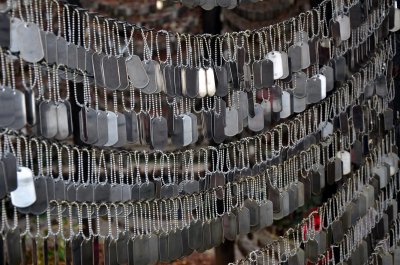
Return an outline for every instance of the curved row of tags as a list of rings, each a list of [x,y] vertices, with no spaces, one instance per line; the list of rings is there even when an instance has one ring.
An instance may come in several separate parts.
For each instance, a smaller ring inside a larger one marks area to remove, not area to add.
[[[356,262],[364,259],[363,265],[368,259],[368,252],[372,247],[372,242],[368,242],[370,249],[365,249],[367,243],[363,241],[372,231],[377,239],[384,236],[389,227],[388,224],[395,220],[398,213],[397,202],[394,198],[398,198],[399,188],[399,175],[397,172],[385,186],[379,189],[368,183],[376,177],[369,175],[369,177],[359,191],[351,191],[354,197],[355,192],[359,194],[356,197],[348,200],[344,210],[338,211],[338,215],[330,220],[321,212],[318,228],[314,222],[310,222],[307,227],[302,223],[294,230],[289,230],[293,235],[292,237],[286,236],[269,245],[262,249],[253,251],[244,259],[236,261],[236,264],[266,264],[266,260],[275,259],[274,253],[278,252],[278,256],[279,262],[285,262],[289,261],[290,264],[305,264],[306,261],[314,263],[323,262],[331,262],[328,264],[340,264],[349,260]],[[335,206],[330,198],[325,205]],[[353,256],[354,252],[363,253],[363,255],[358,256]],[[338,192],[333,198],[339,199]],[[290,248],[289,244],[294,244],[294,249]],[[294,242],[289,243],[290,239]],[[353,258],[360,259],[356,261]],[[326,221],[328,225],[324,225]],[[288,248],[291,249],[288,253]]]
[[[397,198],[399,194],[398,189],[394,187],[398,180],[392,180],[392,188],[381,193],[378,204],[378,210],[374,208],[369,209],[368,213],[353,226],[349,228],[343,239],[340,243],[331,246],[331,250],[323,254],[318,258],[316,258],[316,262],[320,261],[325,262],[331,260],[332,264],[341,264],[341,262],[351,262],[357,264],[366,264],[374,254],[372,251],[374,248],[390,229],[390,226],[398,222],[398,203]],[[394,257],[390,254],[384,258],[388,258],[393,259]],[[330,253],[334,254],[330,260],[329,256]]]
[[[10,29],[11,33],[10,51],[17,53],[27,62],[35,63],[44,59],[49,65],[53,64],[64,65],[71,69],[78,69],[94,79],[96,85],[113,90],[128,88],[130,79],[134,87],[147,94],[163,92],[172,97],[184,95],[193,98],[218,95],[222,97],[227,95],[230,87],[234,90],[250,90],[273,86],[275,80],[285,79],[290,82],[292,73],[299,72],[310,67],[310,65],[323,64],[321,52],[328,54],[328,59],[333,55],[331,48],[334,37],[323,36],[323,44],[315,32],[314,26],[318,27],[317,33],[339,33],[339,40],[334,43],[340,45],[341,41],[347,42],[351,36],[351,29],[355,30],[351,45],[364,35],[377,29],[387,15],[393,13],[385,23],[385,29],[381,32],[396,31],[395,23],[398,14],[400,21],[400,10],[389,9],[389,1],[370,7],[364,19],[356,23],[347,16],[338,12],[336,20],[331,21],[331,31],[327,26],[328,22],[321,18],[321,10],[318,11],[318,23],[312,27],[312,38],[310,39],[305,27],[313,24],[315,13],[311,12],[298,17],[297,25],[294,18],[287,22],[292,25],[290,39],[294,43],[286,52],[281,48],[286,46],[286,37],[281,39],[280,32],[286,32],[287,23],[271,26],[269,32],[262,30],[251,35],[253,43],[249,44],[249,37],[247,33],[235,38],[222,35],[213,53],[209,36],[187,38],[185,34],[182,38],[186,40],[187,66],[183,65],[181,37],[178,38],[178,65],[172,65],[170,38],[167,34],[167,59],[162,63],[152,60],[154,36],[152,32],[146,35],[142,32],[145,57],[143,61],[130,50],[133,33],[133,28],[130,37],[125,26],[123,41],[118,38],[118,23],[105,20],[103,26],[97,16],[91,20],[89,15],[81,14],[78,9],[66,6],[57,8],[59,30],[64,26],[64,38],[52,32],[53,21],[47,21],[47,31],[43,26],[43,21],[25,21],[20,11],[20,18],[12,17]],[[80,46],[66,40],[78,38],[80,43],[81,36],[74,36],[74,30],[71,25],[81,27],[77,32],[89,32],[89,39],[92,35],[94,40],[82,40],[85,45]],[[223,61],[223,39],[228,39],[229,57],[226,63],[215,67],[212,62],[217,62],[219,58],[211,58],[214,53]],[[356,0],[348,10],[359,9],[364,5]],[[314,82],[321,79],[322,85],[327,81],[317,73],[313,78]],[[257,40],[261,43],[258,54],[254,44]],[[29,45],[20,45],[25,39],[30,39]],[[70,73],[72,79],[82,80],[82,78]],[[162,61],[159,55],[158,42],[156,42],[158,58]],[[129,58],[124,57],[124,51],[129,52]],[[205,56],[203,48],[207,49],[208,57]],[[275,43],[275,37],[279,37],[279,44]],[[235,41],[232,51],[231,40]],[[156,40],[162,34],[156,33]],[[271,51],[267,52],[270,41]],[[327,12],[325,4],[322,12]],[[44,10],[34,10],[40,14]],[[46,11],[53,10],[51,5]],[[92,25],[95,29],[87,30]],[[107,52],[102,54],[102,47]],[[253,57],[251,53],[251,45],[253,49]],[[94,52],[91,43],[95,45]],[[99,34],[99,39],[94,38]],[[111,47],[109,43],[115,43]],[[49,15],[49,19],[54,17]],[[150,41],[146,38],[150,36]]]
[[[252,167],[250,163],[251,156],[245,156],[250,153],[251,141],[243,142],[240,149],[232,149],[233,153],[211,150],[203,153],[205,175],[203,177],[198,170],[198,180],[195,179],[194,166],[195,158],[192,152],[184,153],[179,156],[169,156],[153,154],[157,166],[157,159],[160,158],[161,177],[155,177],[159,171],[155,166],[151,175],[147,167],[144,180],[140,176],[141,153],[113,152],[107,152],[95,150],[89,150],[50,143],[37,139],[18,138],[17,153],[21,151],[21,145],[24,150],[29,150],[32,155],[37,153],[38,174],[44,174],[44,162],[46,163],[47,173],[52,171],[53,165],[50,158],[55,150],[59,160],[58,171],[63,167],[62,161],[67,161],[69,168],[68,182],[88,184],[94,184],[102,182],[112,183],[122,189],[120,183],[133,185],[136,190],[143,185],[143,192],[134,192],[131,200],[149,199],[155,196],[156,187],[166,192],[162,197],[177,196],[180,191],[189,194],[224,184],[226,180],[233,181],[238,178],[257,174],[264,171],[267,167],[284,161],[280,151],[262,155],[264,151],[272,151],[276,142],[282,148],[282,140],[275,141],[272,134],[270,148],[267,142],[265,150],[261,141],[254,140],[254,155],[255,163]],[[372,126],[358,128],[359,132],[371,131],[379,133],[383,130],[390,130],[393,126],[393,111],[385,107],[386,103],[374,104],[368,103],[369,106],[354,105],[355,98],[348,101],[345,108],[339,106],[342,111],[353,105],[353,123],[356,116],[357,123],[372,124]],[[308,131],[309,135],[303,140],[297,142],[284,153],[290,157],[295,154],[299,157],[303,157],[300,152],[307,149],[321,137],[330,136],[334,131],[333,127],[329,120],[338,126],[344,136],[354,138],[354,133],[349,128],[349,119],[346,112],[339,111],[336,116],[337,118],[325,116],[327,124],[332,126],[319,127],[316,123],[312,128],[316,129],[316,132]],[[357,150],[361,150],[362,142],[368,141],[369,137],[363,137],[361,142],[352,140],[352,144],[357,143]],[[82,162],[85,157],[89,166],[83,171]],[[144,154],[144,162],[148,165],[150,154]],[[211,170],[206,163],[210,158],[213,163]],[[163,175],[165,163],[169,169],[167,174]],[[79,179],[74,179],[73,172],[79,172]],[[361,110],[361,116],[355,115],[356,110]],[[75,155],[79,162],[75,167],[74,159]],[[182,174],[177,174],[182,165]],[[34,160],[31,156],[31,165],[34,165]],[[178,166],[176,161],[184,161]],[[240,164],[243,170],[237,170]],[[339,151],[336,143],[335,152]],[[347,172],[351,166],[346,166]],[[8,140],[5,139],[6,149]],[[121,170],[124,166],[128,170]],[[148,180],[153,177],[152,183]],[[67,160],[63,159],[65,153]],[[202,164],[200,159],[198,167]],[[44,154],[47,159],[42,159]],[[223,171],[226,166],[228,171]],[[314,117],[313,121],[319,121]],[[28,159],[24,162],[28,165]],[[124,196],[126,201],[129,197]],[[382,117],[378,121],[378,116]],[[105,174],[101,179],[101,174]]]
[[[400,219],[398,215],[395,222],[393,222],[388,232],[386,233],[384,238],[377,242],[374,249],[372,254],[369,258],[367,264],[372,265],[384,264],[393,265],[400,263],[400,249],[399,245],[400,241]]]
[[[85,106],[80,113],[81,139],[86,143],[101,146],[114,146],[118,147],[134,143],[148,144],[158,151],[164,149],[169,141],[169,135],[173,145],[179,148],[198,142],[199,136],[197,127],[198,117],[190,110],[194,107],[194,103],[174,101],[169,109],[167,119],[162,116],[162,104],[161,97],[154,97],[140,96],[141,110],[138,116],[133,109],[134,92],[131,86],[131,108],[126,108],[122,99],[123,106],[126,112],[118,112],[118,99],[114,93],[114,111],[92,109],[90,97],[95,99],[95,105],[98,106],[97,88],[95,97],[90,96],[90,90],[88,85],[85,89]],[[319,93],[312,93],[315,103],[325,98],[326,94],[321,87],[322,83],[317,80],[318,86],[310,85],[315,83],[313,78],[308,79],[302,71],[294,75],[295,90],[283,89],[275,85],[268,89],[268,97],[264,98],[265,91],[262,94],[264,99],[259,104],[254,98],[254,94],[241,91],[234,91],[229,97],[227,107],[225,100],[218,98],[211,103],[207,102],[208,112],[203,102],[201,111],[202,117],[202,130],[204,138],[220,143],[228,137],[234,136],[242,132],[244,127],[248,127],[250,131],[259,132],[280,119],[289,117],[292,113],[299,113],[305,110],[310,101],[304,92],[312,90]],[[40,104],[38,115],[34,104],[29,104],[26,111],[22,109],[12,114],[13,106],[12,96],[7,89],[3,90],[2,97],[5,105],[2,126],[18,129],[24,126],[27,122],[24,117],[29,116],[28,124],[34,125],[38,122],[37,132],[47,138],[66,139],[72,132],[72,126],[69,101],[58,96],[60,89],[58,74],[63,73],[57,66],[47,71],[55,75],[51,78],[55,83],[53,99],[50,92],[50,98],[45,99],[43,95],[44,102]],[[341,56],[333,60],[334,68],[327,66],[322,67],[323,76],[329,80],[326,84],[329,92],[334,86],[334,80],[340,80],[345,81],[347,74],[341,70],[346,68],[346,59]],[[388,94],[387,84],[384,78],[380,78],[376,85],[376,93],[384,97]],[[354,60],[355,49],[348,58],[353,64],[367,60],[369,54],[365,53],[361,56],[356,56],[359,60]],[[44,83],[40,71],[35,71],[33,83]],[[31,103],[35,95],[30,93],[24,101]],[[19,104],[24,102],[23,95],[15,96]],[[374,94],[375,88],[366,90],[370,96]],[[365,41],[369,38],[363,40],[363,47],[368,47],[370,43]],[[299,98],[296,92],[303,91],[303,97]],[[45,93],[45,89],[39,88],[39,94]],[[15,116],[21,117],[15,122]],[[186,108],[186,112],[178,114]],[[375,68],[377,70],[382,71],[382,68]],[[153,117],[149,114],[152,109]],[[333,69],[342,69],[337,72]],[[107,107],[107,101],[105,96],[105,103]],[[58,121],[53,120],[54,115]],[[70,90],[67,84],[67,92]]]
[[[60,235],[66,240],[74,241],[78,237],[86,242],[91,241],[93,235],[107,240],[113,240],[128,253],[133,251],[133,258],[138,257],[137,264],[149,264],[140,260],[144,259],[152,264],[158,260],[163,261],[170,261],[189,254],[194,250],[202,251],[220,244],[224,236],[230,239],[229,235],[236,237],[237,231],[249,233],[241,230],[244,226],[243,217],[239,212],[230,212],[217,215],[194,217],[190,207],[194,205],[206,208],[199,212],[216,211],[215,198],[210,197],[205,199],[205,205],[201,200],[194,202],[177,201],[173,203],[168,200],[156,205],[157,209],[152,209],[149,203],[135,206],[129,204],[109,206],[103,203],[93,207],[89,204],[59,202],[52,201],[53,210],[47,210],[47,217],[42,220],[47,220],[48,230],[47,235],[39,232],[37,236],[46,238],[56,235]],[[361,179],[365,182],[360,186],[360,174],[367,174],[367,169],[356,171],[347,181],[344,187],[339,190],[335,199],[336,207],[348,205],[362,193],[372,175],[366,175]],[[298,233],[291,236],[297,237],[297,242],[308,241],[315,239],[314,213],[298,226],[302,236]],[[81,213],[92,210],[96,213],[93,217],[97,219],[98,232],[94,233],[91,218],[89,218],[89,237],[84,234],[81,220],[86,217]],[[2,231],[9,237],[20,236],[20,232],[25,236],[32,236],[30,227],[14,229],[6,222],[6,227],[2,226]],[[117,218],[113,221],[109,218],[108,231],[103,235],[100,226],[102,207],[104,213]],[[64,232],[65,227],[59,216],[70,216],[69,222],[79,223],[78,230],[73,229]],[[334,204],[328,202],[322,206],[318,212],[322,218],[329,213],[335,215]],[[187,212],[187,216],[192,216],[192,220],[184,220],[180,223],[177,217],[179,207],[187,209],[181,211]],[[139,242],[156,253],[150,254],[148,250],[144,250],[147,255],[139,255]],[[167,224],[160,223],[160,216],[164,210],[167,215]],[[119,230],[117,223],[118,215],[123,217],[123,230]],[[337,211],[337,219],[346,211]],[[236,213],[239,217],[240,224],[236,224]],[[177,244],[178,247],[171,247],[172,243]],[[349,190],[347,185],[355,185]],[[18,223],[18,219],[14,219],[14,225]],[[252,219],[249,212],[247,218]],[[14,214],[14,218],[18,218],[18,214]],[[3,200],[2,206],[7,207]],[[347,196],[340,195],[341,193],[348,194]],[[158,218],[155,223],[152,218]],[[327,228],[332,224],[328,222]],[[308,228],[305,233],[304,226]],[[135,231],[132,236],[130,231]],[[371,195],[371,189],[367,192]],[[372,187],[372,198],[374,192]],[[339,201],[337,198],[345,199]],[[113,226],[117,226],[116,231]],[[15,245],[16,249],[21,249]],[[133,224],[133,230],[130,229]],[[203,224],[200,220],[204,220]]]
[[[61,100],[60,98],[56,101],[43,99],[39,105],[39,114],[36,113],[35,104],[31,102],[35,100],[35,93],[30,92],[26,93],[26,97],[17,89],[6,88],[0,92],[1,106],[4,107],[0,118],[2,126],[17,129],[22,127],[28,119],[31,126],[36,124],[37,131],[46,132],[57,132],[56,139],[62,139],[70,134],[71,126],[67,126],[71,123],[70,116],[70,106],[68,100]],[[134,134],[139,138],[147,138],[149,135],[146,125],[152,124],[152,121],[161,121],[160,117],[155,116],[150,119],[150,114],[144,111],[143,106],[138,116],[133,110],[122,113],[116,112],[96,110],[92,108],[83,108],[80,116],[81,124],[91,124],[99,130],[83,130],[82,134],[88,136],[93,140],[99,137],[98,132],[102,132],[102,142],[109,139],[106,134],[108,134],[108,125],[116,125],[113,123],[117,121],[117,125],[111,128],[118,127],[117,131],[113,130],[113,136],[124,135],[126,140],[131,139]],[[359,93],[363,91],[365,96],[369,98],[375,93],[385,97],[393,97],[394,91],[393,83],[389,82],[389,89],[385,76],[375,71],[383,69],[385,65],[390,65],[391,56],[393,49],[392,40],[390,37],[377,52],[375,56],[371,56],[372,60],[357,73],[352,75],[347,84],[354,87],[353,92]],[[203,122],[203,131],[205,136],[210,131],[209,128],[212,124],[213,117],[224,117],[225,123],[230,123],[235,120],[231,114],[237,114],[241,113],[234,108],[226,108],[225,115],[221,115],[223,107],[219,109],[220,115],[213,115],[218,109],[202,112]],[[289,129],[296,127],[300,130],[303,126],[304,129],[307,125],[301,125],[302,121],[305,121],[304,117],[309,114],[304,114],[294,117],[295,123],[293,121],[279,125],[269,132],[262,134],[265,136],[270,134],[272,139],[276,133],[281,140],[283,135],[279,131],[286,130],[285,127]],[[196,116],[190,112],[177,115],[173,115],[176,121],[173,125],[182,124],[181,133],[176,134],[172,134],[172,139],[180,138],[175,136],[189,136],[197,135],[197,130],[193,130],[194,126],[191,127],[191,133],[182,133],[190,131],[185,129],[189,123],[184,123],[183,120],[192,121]],[[264,99],[261,104],[257,103],[253,106],[260,106],[265,110],[258,114],[267,113],[263,118],[264,122],[270,125],[273,112],[273,106],[282,104],[273,104],[268,100]],[[313,106],[312,110],[322,113],[325,101],[334,104],[331,100],[335,100],[340,103],[342,100],[346,100],[346,95],[339,95],[334,91],[333,97],[329,97],[328,100],[321,101],[319,105]],[[39,95],[43,93],[40,84],[44,82],[40,71],[35,71],[31,70],[36,73],[33,79],[38,79],[33,82],[38,84]],[[242,100],[242,105],[248,105],[246,101],[247,97],[246,93],[239,92],[236,97]],[[125,117],[125,126],[117,126],[119,119]],[[28,117],[34,117],[39,116],[36,120],[40,120],[43,116],[42,122],[35,123]],[[329,112],[330,109],[337,110],[336,106],[330,107],[325,104],[325,112]],[[14,70],[13,64],[5,64],[12,74]],[[15,108],[16,105],[25,105],[27,103],[26,113],[23,108]],[[365,79],[371,80],[378,75],[376,82],[367,82]],[[60,94],[56,84],[55,86],[54,95]],[[7,82],[11,82],[11,87],[16,88],[12,78]],[[113,122],[108,122],[106,117],[114,117]],[[293,145],[293,139],[288,139],[286,142]],[[303,133],[295,131],[292,136]],[[283,91],[283,95],[290,95],[287,91]],[[215,102],[226,103],[223,99]],[[57,116],[57,123],[54,122],[54,116]],[[279,146],[274,152],[279,150],[283,146]],[[321,116],[321,123],[326,118]],[[219,127],[224,122],[216,123]],[[229,144],[240,144],[241,141]],[[54,81],[59,79],[52,79],[50,74],[50,80]],[[209,117],[212,122],[207,122]],[[64,137],[57,137],[63,134]],[[11,121],[11,125],[6,125]],[[82,126],[88,128],[92,126]],[[391,73],[388,68],[388,74]],[[67,86],[67,91],[69,90],[69,86]],[[217,104],[221,106],[226,104]],[[242,119],[236,119],[237,122]],[[145,128],[141,131],[139,128]],[[149,130],[154,132],[158,130]],[[97,99],[95,104],[98,105]],[[251,120],[259,120],[257,119],[248,119]],[[17,124],[18,128],[13,125]],[[213,119],[218,121],[221,119]],[[124,137],[119,138],[124,140]],[[289,97],[294,99],[296,97]],[[51,135],[44,135],[50,137]],[[245,138],[247,140],[252,138]],[[53,83],[49,81],[49,84]]]

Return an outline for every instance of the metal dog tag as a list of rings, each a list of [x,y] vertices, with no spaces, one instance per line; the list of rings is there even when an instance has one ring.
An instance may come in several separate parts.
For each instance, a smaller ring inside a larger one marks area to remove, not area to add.
[[[275,80],[280,79],[283,77],[283,61],[281,53],[276,51],[271,51],[273,52],[269,52],[264,58],[270,60],[273,64],[273,76]],[[264,63],[263,66],[264,68]]]
[[[227,95],[228,93],[228,85],[227,72],[225,67],[216,66],[214,70],[215,70],[217,87],[216,88],[216,92],[215,94],[220,97],[223,97]]]
[[[36,194],[36,199],[34,203],[30,206],[30,212],[35,215],[40,215],[46,212],[48,207],[48,201],[49,203],[48,197],[47,186],[47,182],[45,178],[40,176],[35,178],[34,181],[35,190]]]
[[[108,55],[110,56],[104,56],[102,59],[102,67],[104,82],[106,88],[111,90],[115,90],[119,88],[120,87],[119,70],[117,58],[114,56]]]
[[[261,88],[267,88],[271,87],[274,83],[274,65],[272,61],[267,59],[265,59],[261,61]],[[278,65],[278,67],[281,67],[281,65]],[[283,75],[283,71],[282,73],[281,77]],[[281,57],[280,60],[281,62]]]
[[[127,73],[130,81],[133,85],[134,87],[139,89],[143,89],[148,85],[150,81],[146,71],[143,65],[143,63],[137,55],[131,55],[126,61],[126,63]]]
[[[248,128],[253,131],[255,132],[259,132],[264,129],[264,110],[259,103],[255,103],[254,106],[254,117],[249,116],[248,119]]]
[[[246,234],[250,233],[250,212],[248,208],[244,207],[238,209],[237,214],[238,232],[238,234],[243,235],[248,235]]]
[[[159,150],[163,150],[165,147],[167,143],[168,139],[168,132],[167,121],[164,117],[160,116],[161,117],[154,117],[151,121],[151,142],[154,149]]]
[[[17,30],[22,23],[23,25],[23,21],[20,19],[16,17],[12,17],[10,23],[10,43],[9,50],[14,53],[21,51],[19,46],[22,40],[21,39],[19,34]]]
[[[21,41],[18,45],[20,53],[21,58],[28,62],[32,63],[36,63],[40,61],[44,58],[44,51],[42,43],[42,40],[39,27],[35,24],[30,22],[20,23],[18,26],[17,31],[20,36]]]
[[[280,119],[289,117],[292,113],[292,94],[288,91],[283,91],[282,94],[282,109],[280,113]]]
[[[133,144],[138,142],[139,140],[139,138],[138,121],[136,112],[132,111],[130,112],[124,112],[126,123],[126,128],[127,142]]]
[[[36,194],[33,176],[33,172],[28,168],[24,167],[20,167],[17,172],[17,187],[14,191],[10,192],[11,197],[11,201],[14,206],[19,208],[23,208],[31,206],[36,200]]]
[[[52,101],[42,101],[39,106],[40,128],[41,133],[44,137],[48,138],[52,138],[55,137],[58,131],[57,124],[57,120],[53,119],[58,116],[57,115],[57,108],[56,104]]]
[[[111,146],[117,143],[118,141],[118,121],[116,113],[109,111],[107,111],[107,121],[108,127],[107,125],[108,137],[108,141],[103,145],[106,146]]]
[[[124,146],[127,142],[127,134],[126,121],[126,117],[124,114],[117,112],[116,114],[117,116],[118,140],[114,145],[115,147],[119,147]]]
[[[347,174],[351,173],[351,156],[349,152],[347,151],[338,151],[336,157],[339,158],[342,162],[342,169],[343,175],[347,175]]]
[[[185,80],[186,88],[186,95],[191,98],[196,98],[199,94],[199,69],[198,69],[194,67],[187,67],[185,73]],[[183,74],[182,77],[183,79]]]
[[[53,137],[58,140],[62,140],[67,138],[71,135],[73,130],[72,127],[72,123],[71,106],[69,102],[67,101],[63,101],[65,102],[59,102],[57,106],[56,105],[57,119],[57,134]]]
[[[288,57],[289,57],[291,62],[291,66],[292,72],[298,72],[302,70],[302,49],[300,45],[294,44],[288,48]]]

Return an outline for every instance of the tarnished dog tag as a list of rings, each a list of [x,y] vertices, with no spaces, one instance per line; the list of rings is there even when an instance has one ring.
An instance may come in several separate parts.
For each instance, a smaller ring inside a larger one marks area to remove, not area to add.
[[[176,230],[169,232],[168,241],[168,254],[169,260],[175,260],[181,257],[183,249],[182,244],[182,240],[181,231],[180,229],[176,229]]]
[[[272,225],[273,221],[273,206],[271,201],[267,200],[265,202],[261,202],[259,208],[259,218],[260,216],[259,225],[260,229]]]
[[[182,230],[182,245],[183,247],[182,252],[182,256],[188,256],[193,253],[193,249],[190,248],[189,243],[189,227],[184,227]]]
[[[237,223],[237,219],[235,214],[233,213],[225,213],[223,217],[223,225],[224,237],[228,240],[234,241],[235,240],[238,233]]]
[[[149,248],[148,244],[149,238],[146,236],[142,235],[136,237],[133,242],[133,251],[134,255],[133,256],[134,260],[134,264],[147,264],[149,260],[149,254],[151,250]],[[162,261],[160,256],[160,261],[164,262],[164,261],[163,259]],[[167,263],[169,260],[168,258]],[[161,241],[161,236],[160,239]]]
[[[246,234],[250,233],[250,212],[248,208],[247,207],[243,207],[239,209],[238,208],[237,214],[238,230],[238,234],[243,235],[248,235]]]
[[[344,237],[344,234],[342,222],[341,223],[340,219],[339,219],[332,222],[332,228],[333,234],[332,232],[333,242],[337,244],[338,243],[342,241]]]
[[[189,245],[191,249],[196,250],[200,248],[202,244],[202,224],[199,220],[197,221],[192,221],[189,228]]]
[[[220,245],[223,241],[223,234],[222,219],[220,218],[216,218],[211,221],[211,245],[212,247],[216,247]]]
[[[22,260],[21,243],[20,232],[18,228],[13,230],[8,230],[5,236],[8,255],[8,261],[10,265],[14,265],[21,264]]]
[[[308,260],[314,263],[318,261],[318,254],[319,246],[318,242],[314,239],[312,239],[308,241],[306,245],[305,243],[305,255]]]

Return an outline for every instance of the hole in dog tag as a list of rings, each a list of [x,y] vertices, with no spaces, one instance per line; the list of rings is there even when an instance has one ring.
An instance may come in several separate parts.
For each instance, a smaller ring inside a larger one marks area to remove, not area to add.
[[[47,188],[47,182],[45,178],[41,177],[37,177],[34,179],[34,183],[36,195],[36,199],[34,203],[30,206],[30,212],[35,215],[40,215],[46,212],[48,205],[49,200],[47,196],[48,195]]]
[[[255,132],[259,132],[264,129],[264,110],[261,106],[260,104],[256,103],[254,105],[254,117],[251,117],[249,114],[248,121],[248,128],[253,131]]]
[[[152,145],[155,150],[164,150],[165,147],[168,141],[168,136],[167,121],[164,117],[160,116],[161,117],[154,117],[151,121],[151,141]]]
[[[40,61],[44,58],[44,51],[42,43],[42,40],[39,27],[36,24],[29,22],[25,23],[19,23],[17,30],[19,36],[22,40],[18,45],[20,53],[21,58],[28,62],[32,63],[36,63]]]
[[[117,143],[118,141],[118,122],[116,113],[109,111],[107,111],[107,123],[108,139],[104,146],[111,146]]]
[[[41,134],[46,138],[52,138],[56,136],[57,132],[57,121],[53,118],[58,116],[57,115],[57,107],[54,103],[53,101],[42,101],[39,106],[40,128]]]
[[[221,97],[225,97],[228,93],[228,87],[227,72],[225,67],[217,66],[216,66],[214,70],[215,70],[217,86],[215,95]]]
[[[269,52],[266,56],[265,59],[267,59],[271,61],[273,65],[273,77],[275,80],[279,79],[283,77],[283,62],[281,53],[276,51],[271,51],[273,52]],[[264,67],[264,62],[263,64],[263,69]],[[268,86],[263,86],[266,87],[270,87]],[[264,76],[263,77],[264,79]]]
[[[235,240],[238,233],[237,226],[237,219],[235,214],[231,213],[227,213],[223,215],[223,225],[224,237],[228,240],[233,241]]]
[[[17,172],[17,187],[14,191],[10,192],[11,196],[11,201],[14,206],[20,208],[24,208],[32,205],[36,200],[36,194],[34,182],[33,175],[32,171],[28,168],[24,167],[20,167]]]
[[[21,243],[20,232],[18,228],[15,228],[17,229],[7,231],[5,236],[7,249],[8,257],[8,264],[22,264],[22,255],[26,255],[21,253]]]
[[[57,106],[56,105],[57,125],[57,134],[53,137],[58,140],[62,140],[65,139],[71,135],[73,128],[72,130],[71,108],[70,104],[67,100],[63,102],[59,102]]]
[[[111,185],[107,183],[101,184],[103,183],[99,183],[98,185],[97,183],[94,189],[94,201],[99,202],[104,202],[109,201],[110,197],[111,187]]]
[[[142,62],[139,57],[139,56],[135,55],[131,55],[126,61],[126,67],[128,76],[130,81],[133,85],[134,87],[139,89],[143,89],[148,85],[150,81],[146,71]]]
[[[196,250],[200,248],[202,244],[202,240],[201,240],[203,235],[202,234],[202,225],[201,221],[197,220],[199,221],[192,221],[189,227],[189,245],[191,249]]]
[[[289,57],[291,62],[291,66],[292,72],[298,72],[302,70],[302,47],[301,49],[300,45],[294,44],[288,48],[288,57]]]

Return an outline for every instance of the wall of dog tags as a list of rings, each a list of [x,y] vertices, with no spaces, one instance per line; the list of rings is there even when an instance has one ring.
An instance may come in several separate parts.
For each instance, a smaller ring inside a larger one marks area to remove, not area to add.
[[[15,0],[0,16],[0,201],[1,213],[0,263],[135,264],[168,263],[197,251],[202,252],[243,235],[256,232],[309,207],[311,202],[329,190],[330,197],[322,201],[315,210],[267,246],[254,251],[234,264],[396,264],[400,263],[399,238],[400,177],[398,149],[396,139],[397,114],[391,108],[395,95],[393,60],[396,49],[395,32],[400,29],[400,12],[395,1],[325,0],[319,6],[280,23],[252,31],[233,32],[217,35],[181,33],[151,30],[96,14],[57,0]],[[243,1],[182,1],[187,6],[234,8]],[[61,248],[66,255],[57,255]]]

